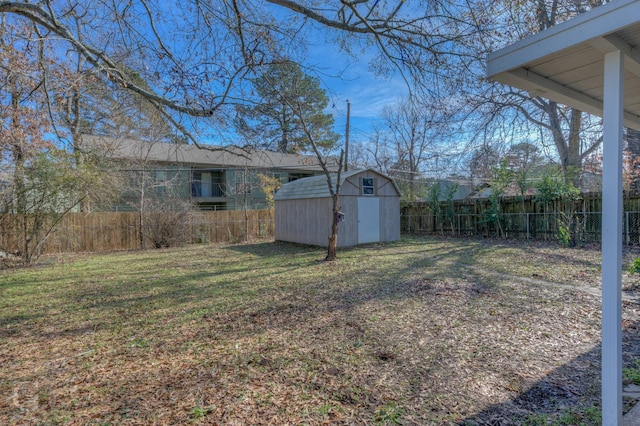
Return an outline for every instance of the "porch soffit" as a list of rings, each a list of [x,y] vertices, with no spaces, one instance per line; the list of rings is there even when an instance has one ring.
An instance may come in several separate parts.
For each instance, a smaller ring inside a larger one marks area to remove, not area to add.
[[[624,125],[640,130],[640,0],[617,0],[495,52],[487,57],[488,78],[528,91],[531,95],[544,97],[599,116],[603,115],[604,75],[604,57],[606,53],[620,49],[625,56],[624,93]]]

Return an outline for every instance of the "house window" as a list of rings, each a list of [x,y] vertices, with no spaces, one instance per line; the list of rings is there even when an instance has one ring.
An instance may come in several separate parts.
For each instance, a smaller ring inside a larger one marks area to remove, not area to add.
[[[253,181],[253,175],[245,173],[240,174],[236,174],[236,179],[235,184],[236,190],[236,194],[248,194],[252,193]]]
[[[371,195],[371,196],[375,195],[374,186],[375,182],[375,178],[363,177],[362,180],[362,195]]]
[[[155,174],[155,189],[157,194],[160,195],[165,194],[167,191],[167,176],[166,172],[162,170],[158,170]]]
[[[202,173],[200,172],[193,172],[192,183],[191,181],[192,196],[197,197],[201,197],[202,195]]]
[[[298,173],[289,173],[288,181],[290,182],[303,178],[312,176],[312,174]]]

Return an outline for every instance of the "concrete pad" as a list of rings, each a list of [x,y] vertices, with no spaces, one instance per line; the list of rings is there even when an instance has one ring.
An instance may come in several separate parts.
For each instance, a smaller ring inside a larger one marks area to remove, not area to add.
[[[622,426],[640,426],[640,404],[636,404],[623,418]]]

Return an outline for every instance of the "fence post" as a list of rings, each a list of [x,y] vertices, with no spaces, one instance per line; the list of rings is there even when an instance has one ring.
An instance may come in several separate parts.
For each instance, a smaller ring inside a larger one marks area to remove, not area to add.
[[[526,214],[525,212],[526,218],[525,216],[526,224],[526,235],[527,235],[526,239],[529,240],[530,238],[529,220],[529,215],[531,214],[527,212]]]
[[[630,245],[630,241],[629,222],[629,213],[627,210],[625,213],[625,225],[626,237],[626,241],[627,245]]]

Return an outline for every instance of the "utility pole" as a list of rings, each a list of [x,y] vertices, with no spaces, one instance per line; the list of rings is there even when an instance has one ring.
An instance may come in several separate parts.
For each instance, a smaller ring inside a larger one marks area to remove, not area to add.
[[[349,142],[350,120],[350,103],[348,99],[347,101],[347,111],[346,124],[345,145],[344,167],[344,172],[348,171],[348,161],[349,155],[348,157],[349,150],[348,152]]]

